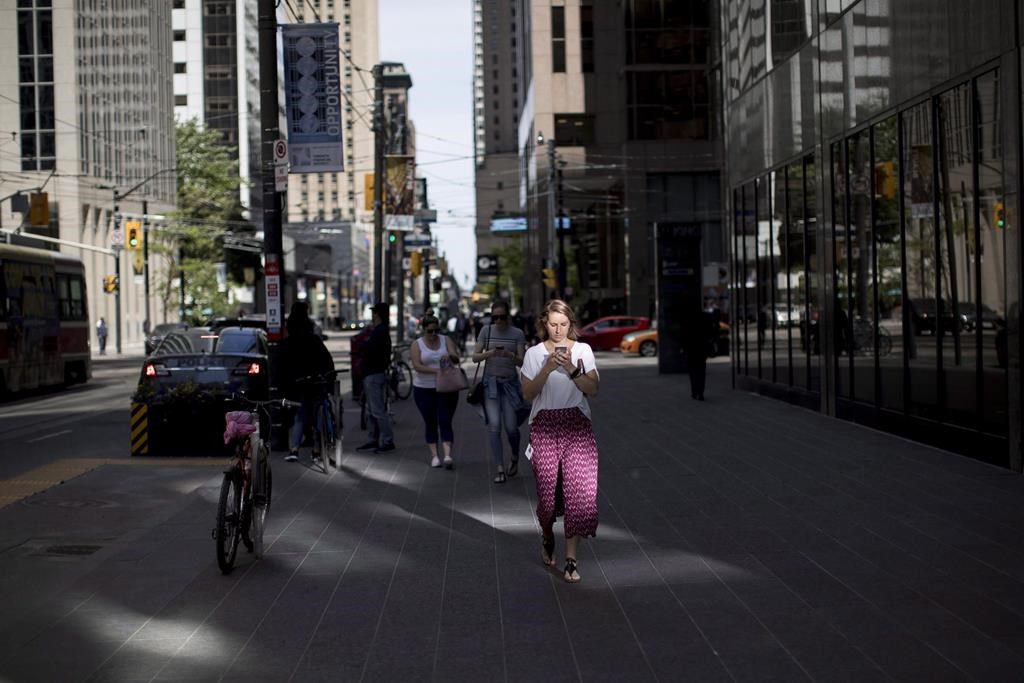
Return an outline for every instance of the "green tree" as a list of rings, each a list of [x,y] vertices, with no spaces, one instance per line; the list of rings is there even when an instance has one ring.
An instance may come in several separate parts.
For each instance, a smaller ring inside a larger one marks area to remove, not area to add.
[[[245,223],[239,192],[242,181],[238,173],[237,148],[224,143],[221,132],[204,127],[197,119],[177,123],[176,133],[177,209],[171,216],[174,226],[172,240],[157,244],[154,250],[165,258],[167,278],[158,285],[164,304],[169,310],[177,294],[172,281],[182,271],[185,281],[186,311],[182,312],[183,317],[195,323],[203,322],[209,316],[229,313],[228,295],[218,289],[216,263],[226,261],[222,238],[229,232],[251,232],[252,228]],[[241,267],[250,264],[237,257],[229,260],[229,278],[238,280]]]

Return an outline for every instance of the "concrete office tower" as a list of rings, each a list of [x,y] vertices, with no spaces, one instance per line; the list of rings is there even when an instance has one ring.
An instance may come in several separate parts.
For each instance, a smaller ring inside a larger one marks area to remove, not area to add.
[[[239,199],[251,218],[258,218],[262,207],[262,194],[260,186],[261,131],[260,112],[258,10],[257,3],[246,0],[173,0],[172,8],[174,71],[174,113],[177,120],[199,119],[206,127],[222,132],[224,144],[237,148],[239,174],[243,181],[239,191]],[[278,10],[278,21],[283,22],[288,20],[283,4]]]
[[[579,0],[519,0],[521,42],[528,41],[517,66],[525,89],[518,128],[521,202],[530,218],[525,284],[535,307],[550,293],[537,278],[544,260],[557,261],[560,251],[552,219],[560,210],[572,227],[563,237],[568,271],[577,273],[570,298],[585,320],[611,314],[655,315],[654,236],[658,224],[683,223],[701,231],[704,298],[721,299],[726,296],[726,278],[718,275],[727,266],[721,229],[720,148],[717,102],[719,71],[714,51],[718,3],[690,0],[608,3]]]
[[[112,188],[123,192],[160,171],[175,167],[171,43],[171,3],[130,0],[24,0],[0,6],[0,127],[5,137],[0,152],[0,177],[3,181],[2,196],[40,186],[49,194],[50,226],[42,229],[24,229],[86,246],[61,245],[59,250],[82,259],[86,268],[90,319],[105,317],[114,335],[115,297],[102,292],[102,276],[114,273],[114,256],[86,248],[109,248],[112,237]],[[131,254],[121,252],[121,299],[124,341],[130,344],[142,341],[145,311],[144,286],[133,279]],[[125,220],[141,215],[141,200],[147,199],[149,214],[167,214],[175,205],[175,178],[172,172],[155,176],[121,202],[120,211]],[[0,206],[4,229],[22,225],[23,214],[14,214],[9,199]],[[164,311],[154,286],[150,301],[153,324],[177,315]],[[151,277],[154,281],[165,271],[159,259],[151,259]],[[25,241],[24,245],[43,246],[39,241]]]
[[[523,94],[518,63],[522,44],[519,32],[519,15],[516,0],[474,0],[474,141],[477,250],[479,254],[494,254],[496,249],[512,240],[522,240],[523,232],[495,233],[491,231],[491,219],[518,215],[521,211],[519,200],[519,163],[517,139],[520,107]]]

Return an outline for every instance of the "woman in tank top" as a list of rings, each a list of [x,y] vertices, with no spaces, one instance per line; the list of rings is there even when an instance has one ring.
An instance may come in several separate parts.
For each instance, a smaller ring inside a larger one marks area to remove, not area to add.
[[[438,318],[426,314],[421,321],[424,334],[412,344],[410,353],[414,372],[413,383],[414,400],[425,422],[425,439],[431,454],[431,467],[439,467],[443,464],[448,470],[453,468],[452,447],[454,438],[452,421],[458,400],[459,392],[437,393],[436,388],[437,376],[444,362],[458,363],[460,359],[455,343],[446,335],[440,335],[440,324]],[[439,431],[442,450],[438,452]]]

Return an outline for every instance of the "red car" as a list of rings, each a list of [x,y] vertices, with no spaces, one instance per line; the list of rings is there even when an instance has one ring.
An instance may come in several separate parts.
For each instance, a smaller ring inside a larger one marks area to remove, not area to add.
[[[630,316],[610,316],[600,318],[586,325],[579,330],[579,340],[589,344],[594,350],[613,349],[618,349],[623,338],[626,334],[651,327],[651,321],[648,317]]]

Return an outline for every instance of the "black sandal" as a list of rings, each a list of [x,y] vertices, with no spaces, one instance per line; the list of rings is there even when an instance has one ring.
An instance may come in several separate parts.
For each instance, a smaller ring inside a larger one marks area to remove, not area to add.
[[[549,537],[542,536],[542,550],[543,552],[542,559],[546,567],[553,567],[555,564],[555,558],[554,554],[555,546],[555,540],[553,535]]]
[[[498,484],[506,483],[506,473],[503,471],[498,471],[495,475],[493,479],[493,483]]]
[[[577,562],[575,558],[568,558],[567,556],[565,567],[563,571],[564,579],[567,583],[575,583],[580,582],[581,578],[577,570]],[[573,578],[573,574],[576,574],[575,578]]]
[[[519,459],[518,455],[511,459],[511,461],[507,471],[507,477],[513,477],[517,475],[518,469]]]

